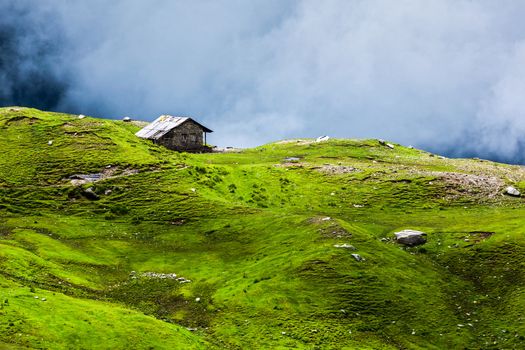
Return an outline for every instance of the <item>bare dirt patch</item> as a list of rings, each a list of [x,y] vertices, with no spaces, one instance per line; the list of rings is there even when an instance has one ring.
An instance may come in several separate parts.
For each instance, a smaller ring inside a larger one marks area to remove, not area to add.
[[[323,237],[328,238],[348,238],[352,237],[352,234],[342,227],[341,227],[337,221],[329,217],[315,217],[308,219],[308,223],[320,226],[317,230]]]
[[[501,195],[505,182],[500,178],[495,176],[470,174],[451,172],[442,172],[433,171],[429,172],[416,172],[420,175],[436,177],[436,181],[444,183],[449,190],[445,197],[452,198],[456,198],[466,194],[467,195],[480,196],[491,199]],[[429,183],[432,184],[433,180]]]
[[[473,242],[479,242],[486,239],[490,238],[495,232],[485,231],[472,231],[470,232],[469,233],[470,237],[475,241]]]
[[[276,164],[273,166],[279,167],[283,167],[287,168],[292,167],[299,168],[303,168],[307,165],[305,163],[297,162],[285,162],[280,164]]]
[[[89,174],[76,174],[69,177],[69,179],[65,179],[66,181],[69,180],[71,184],[75,186],[96,182],[102,180],[119,177],[133,175],[139,173],[139,169],[133,169],[127,168],[121,171],[119,167],[113,166],[115,167],[108,167],[104,168],[101,172],[97,173]]]
[[[4,125],[9,126],[32,125],[41,121],[37,118],[31,117],[20,115],[22,116],[19,116],[13,117],[6,121]]]

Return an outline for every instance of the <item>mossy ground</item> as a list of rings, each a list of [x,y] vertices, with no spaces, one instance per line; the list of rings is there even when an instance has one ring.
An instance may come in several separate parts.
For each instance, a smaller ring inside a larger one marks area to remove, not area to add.
[[[0,321],[0,348],[295,348],[400,349],[521,348],[525,340],[524,309],[524,200],[500,194],[506,183],[524,190],[525,178],[522,168],[477,160],[446,159],[396,144],[394,150],[374,140],[333,140],[317,143],[308,140],[270,144],[238,153],[190,154],[172,152],[135,137],[135,124],[45,112],[23,108],[0,108]],[[428,244],[405,249],[392,241],[393,232],[407,228],[428,232]],[[94,183],[72,184],[69,176],[102,172],[112,168],[112,175]],[[174,273],[192,282],[144,276],[145,272]],[[473,180],[493,179],[501,185],[495,191]],[[342,243],[352,244],[356,250],[333,247]],[[366,260],[358,262],[350,254],[358,253]],[[85,194],[90,186],[97,197]]]

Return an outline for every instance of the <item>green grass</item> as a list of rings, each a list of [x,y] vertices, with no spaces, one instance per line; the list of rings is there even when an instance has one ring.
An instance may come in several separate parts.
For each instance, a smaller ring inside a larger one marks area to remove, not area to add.
[[[505,196],[501,192],[508,183],[524,190],[525,172],[519,167],[474,160],[446,159],[396,144],[393,150],[374,140],[346,140],[279,142],[236,153],[210,154],[175,153],[135,137],[136,125],[116,121],[72,116],[35,110],[4,108],[0,110],[0,246],[0,348],[212,348],[399,349],[520,348],[525,336],[522,311],[525,304],[523,267],[525,208],[522,199]],[[428,244],[405,249],[392,241],[394,231],[409,228],[428,232]],[[111,176],[95,183],[72,184],[69,176],[102,172],[112,170]],[[192,282],[148,277],[146,273],[174,274]],[[342,243],[352,244],[356,251],[333,247]],[[97,201],[85,194],[88,187],[98,195]],[[366,260],[358,263],[350,254],[358,253]],[[499,181],[494,189],[486,184],[492,179]]]

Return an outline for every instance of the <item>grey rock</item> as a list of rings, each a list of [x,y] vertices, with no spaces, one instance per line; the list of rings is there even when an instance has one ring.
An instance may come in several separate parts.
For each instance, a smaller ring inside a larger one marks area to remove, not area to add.
[[[391,149],[394,149],[395,147],[393,144],[389,143],[387,143],[386,146]]]
[[[179,279],[175,273],[163,273],[149,272],[145,272],[140,274],[141,277],[151,278],[160,279]]]
[[[90,188],[85,189],[82,193],[87,199],[94,200],[99,200],[100,198],[94,191],[93,187],[88,187]]]
[[[289,162],[296,162],[300,161],[300,158],[296,157],[288,157],[284,159],[284,161]]]
[[[352,245],[345,243],[343,244],[335,244],[334,247],[337,248],[343,248],[351,250],[356,250],[356,248]]]
[[[516,189],[516,188],[512,186],[509,186],[505,188],[505,194],[512,196],[519,197],[521,195],[520,191]]]
[[[354,253],[352,254],[351,254],[354,259],[359,262],[361,262],[365,260],[363,257],[358,254]]]
[[[409,246],[413,246],[420,245],[426,243],[426,233],[420,231],[412,230],[405,230],[398,232],[394,233],[395,237],[397,243]]]

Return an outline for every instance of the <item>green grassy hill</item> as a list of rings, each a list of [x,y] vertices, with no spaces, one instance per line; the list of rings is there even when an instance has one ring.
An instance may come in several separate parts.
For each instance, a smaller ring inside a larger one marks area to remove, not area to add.
[[[449,159],[395,144],[393,148],[376,140],[297,140],[274,143],[236,153],[190,154],[172,152],[133,136],[139,127],[131,123],[45,112],[24,108],[0,108],[0,348],[101,349],[297,348],[314,349],[520,349],[525,341],[525,269],[524,200],[502,194],[508,184],[525,191],[525,169],[481,160]],[[392,233],[404,229],[417,229],[428,233],[428,243],[409,249],[394,242]],[[359,254],[365,261],[357,261],[351,254]]]

